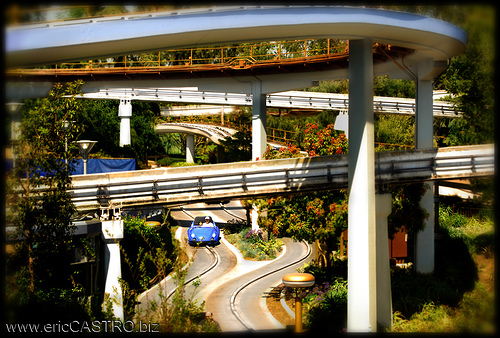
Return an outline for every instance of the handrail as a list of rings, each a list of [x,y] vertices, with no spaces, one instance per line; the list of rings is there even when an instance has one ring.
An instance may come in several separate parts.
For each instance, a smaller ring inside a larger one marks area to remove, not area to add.
[[[54,72],[92,70],[100,69],[109,71],[127,69],[143,70],[153,68],[159,68],[181,66],[197,66],[210,65],[214,66],[229,65],[241,68],[254,64],[268,61],[285,60],[292,60],[324,55],[335,56],[348,55],[348,47],[345,41],[339,46],[332,46],[333,39],[326,39],[326,46],[322,48],[308,48],[309,43],[322,40],[305,39],[301,40],[270,42],[264,42],[253,44],[242,44],[230,46],[189,48],[162,51],[121,56],[103,62],[102,59],[76,62],[67,62],[54,65],[53,68],[19,69],[14,71],[25,73],[42,73],[50,71]],[[305,45],[299,50],[295,51],[285,48],[292,45]],[[212,57],[202,57],[209,52],[213,52]],[[150,56],[154,58],[140,60],[141,56],[145,58]]]

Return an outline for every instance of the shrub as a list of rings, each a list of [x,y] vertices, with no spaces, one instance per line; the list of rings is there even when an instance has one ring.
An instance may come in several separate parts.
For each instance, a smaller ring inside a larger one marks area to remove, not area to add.
[[[168,226],[163,226],[159,229],[145,225],[145,219],[137,217],[126,217],[124,220],[124,237],[120,242],[122,265],[122,286],[124,289],[124,307],[127,315],[131,316],[134,314],[135,300],[138,295],[165,277],[173,268],[173,264],[176,258],[176,254],[170,230]]]
[[[234,245],[236,245],[243,255],[244,259],[253,259],[262,260],[275,259],[278,254],[281,250],[283,243],[280,239],[274,238],[269,239],[267,234],[258,229],[256,230],[252,230],[247,227],[242,229],[238,234],[234,234],[226,235],[226,239]]]
[[[321,285],[317,286],[303,299],[306,318],[305,325],[313,332],[326,332],[324,331],[338,332],[343,331],[347,325],[347,282],[342,278],[336,278],[331,285],[327,281]]]

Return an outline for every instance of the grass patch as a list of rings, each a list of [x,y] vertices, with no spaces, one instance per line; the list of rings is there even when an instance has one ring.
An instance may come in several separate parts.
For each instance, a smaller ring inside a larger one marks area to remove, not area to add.
[[[394,313],[392,332],[435,332],[490,333],[495,332],[495,317],[494,294],[486,291],[484,287],[481,283],[476,283],[475,288],[470,292],[464,294],[457,307],[452,307],[432,302],[423,303],[421,311],[414,313],[408,321],[399,311]]]
[[[494,223],[488,218],[479,219],[474,217],[469,218],[454,212],[448,206],[439,209],[439,232],[442,238],[436,241],[435,253],[436,261],[434,275],[423,275],[406,271],[393,271],[392,282],[394,317],[392,332],[460,332],[493,333],[495,329],[495,319],[494,292],[486,290],[485,283],[490,285],[489,281],[479,281],[477,258],[486,259],[494,257]]]

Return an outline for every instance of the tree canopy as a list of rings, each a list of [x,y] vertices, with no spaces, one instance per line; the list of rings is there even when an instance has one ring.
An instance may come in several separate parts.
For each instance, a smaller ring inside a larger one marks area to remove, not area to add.
[[[85,244],[73,234],[75,228],[72,222],[76,211],[69,192],[73,159],[77,152],[72,142],[79,135],[82,125],[73,123],[66,129],[64,121],[76,120],[76,116],[82,111],[81,101],[76,99],[82,81],[77,81],[63,85],[57,83],[49,93],[49,97],[28,102],[24,108],[20,139],[15,148],[14,153],[16,164],[8,174],[7,183],[7,220],[16,230],[14,236],[24,239],[15,243],[15,252],[7,257],[7,302],[13,306],[12,310],[7,316],[16,316],[22,314],[24,318],[46,320],[48,315],[57,315],[58,319],[65,317],[67,308],[82,312],[77,297],[81,296],[81,288],[75,285],[70,264],[74,257],[74,248],[84,252]],[[67,141],[68,151],[64,150]],[[42,313],[35,314],[35,309]],[[74,311],[72,319],[76,319]],[[18,322],[22,319],[16,318]]]

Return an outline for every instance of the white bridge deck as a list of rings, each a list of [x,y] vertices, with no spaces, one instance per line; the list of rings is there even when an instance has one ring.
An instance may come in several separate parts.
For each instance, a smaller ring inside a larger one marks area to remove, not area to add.
[[[188,202],[210,201],[231,198],[241,198],[309,191],[346,188],[348,180],[348,155],[333,155],[327,156],[210,165],[174,168],[164,168],[116,173],[81,175],[73,176],[71,193],[74,202],[80,212],[95,210],[102,208],[158,204],[164,205]],[[469,146],[376,153],[375,164],[376,171],[375,176],[377,185],[399,182],[409,182],[473,177],[494,175],[494,145]]]

